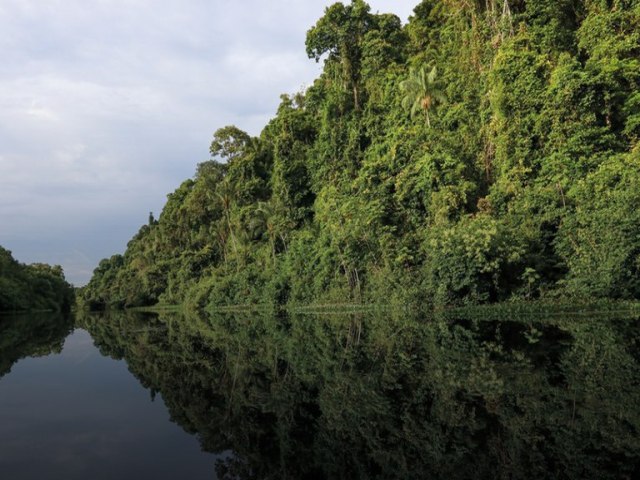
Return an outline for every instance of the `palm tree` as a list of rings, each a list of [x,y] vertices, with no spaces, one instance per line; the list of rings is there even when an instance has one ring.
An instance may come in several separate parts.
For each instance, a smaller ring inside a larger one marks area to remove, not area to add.
[[[400,83],[400,87],[405,95],[402,101],[403,108],[410,109],[413,118],[417,112],[422,111],[425,115],[427,126],[430,127],[430,121],[429,112],[436,102],[445,102],[444,95],[437,82],[437,68],[434,66],[428,73],[424,67],[417,70],[411,67],[408,78]]]

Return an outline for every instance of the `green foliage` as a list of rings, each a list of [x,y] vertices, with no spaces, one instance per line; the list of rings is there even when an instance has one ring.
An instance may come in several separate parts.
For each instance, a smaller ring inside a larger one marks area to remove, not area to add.
[[[147,305],[184,302],[202,308],[229,304],[347,302],[450,304],[561,295],[639,298],[637,228],[638,183],[637,170],[640,134],[640,5],[637,0],[526,0],[422,0],[406,26],[394,15],[373,13],[363,0],[332,4],[307,34],[306,51],[310,58],[324,61],[322,74],[306,91],[283,96],[275,116],[256,139],[232,125],[215,131],[211,147],[212,159],[199,165],[195,176],[170,194],[160,218],[143,226],[122,255],[102,262],[82,295],[91,307]]]
[[[479,215],[461,221],[452,225],[443,225],[428,231],[424,245],[426,260],[425,264],[428,287],[437,303],[451,303],[458,299],[464,299],[477,302],[502,300],[501,295],[515,288],[524,251],[523,245],[518,244],[521,240],[499,221],[486,215]]]
[[[73,287],[66,282],[62,268],[58,265],[54,266],[39,263],[28,265],[22,264],[13,259],[11,252],[0,246],[0,312],[30,311],[34,310],[43,311],[68,311],[74,303],[75,293]]]
[[[578,294],[588,292],[592,296],[629,299],[640,298],[640,212],[638,208],[640,204],[640,154],[612,157],[606,161],[593,173],[580,182],[571,192],[571,197],[579,205],[573,214],[568,216],[559,233],[559,249],[565,257],[569,268],[567,287]]]
[[[353,106],[357,111],[360,107],[360,101],[359,87],[362,56],[362,46],[365,36],[372,26],[374,16],[370,14],[370,7],[362,0],[352,0],[351,4],[346,6],[341,3],[337,3],[327,8],[324,15],[312,29],[307,33],[306,44],[306,50],[309,58],[314,58],[317,63],[324,54],[328,55],[325,67],[328,72],[335,74],[345,92],[352,92]]]

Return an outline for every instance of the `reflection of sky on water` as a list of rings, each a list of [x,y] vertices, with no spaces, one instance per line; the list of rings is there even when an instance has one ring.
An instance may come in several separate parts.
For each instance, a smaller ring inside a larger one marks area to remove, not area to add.
[[[0,469],[3,478],[19,479],[52,478],[76,479],[175,478],[214,478],[215,456],[202,453],[196,438],[185,433],[180,427],[169,421],[167,409],[159,396],[151,403],[150,395],[128,371],[125,361],[116,361],[102,356],[93,345],[90,335],[85,330],[77,330],[66,339],[63,353],[40,358],[28,358],[17,363],[9,374],[0,380]]]

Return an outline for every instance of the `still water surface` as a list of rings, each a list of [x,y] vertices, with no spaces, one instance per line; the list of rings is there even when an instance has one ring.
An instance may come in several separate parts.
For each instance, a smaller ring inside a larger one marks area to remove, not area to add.
[[[303,479],[522,478],[637,478],[640,465],[640,323],[635,315],[616,313],[518,312],[486,310],[450,312],[427,318],[404,313],[307,315],[229,314],[210,317],[180,314],[144,315],[140,314],[80,315],[74,319],[42,315],[0,318],[0,470],[3,479],[65,478]]]
[[[49,329],[57,323],[59,337],[47,335],[39,339],[41,332],[28,329],[30,318],[0,319],[12,325],[0,325],[0,334],[5,339],[17,331],[30,337],[17,338],[21,348],[1,351],[4,376],[0,382],[0,478],[13,479],[178,479],[214,479],[215,455],[202,453],[197,440],[171,421],[164,402],[159,395],[152,400],[149,393],[128,370],[126,362],[103,356],[94,345],[90,334],[82,329],[75,329],[61,318],[40,316],[34,323],[41,327],[44,322],[50,322]]]

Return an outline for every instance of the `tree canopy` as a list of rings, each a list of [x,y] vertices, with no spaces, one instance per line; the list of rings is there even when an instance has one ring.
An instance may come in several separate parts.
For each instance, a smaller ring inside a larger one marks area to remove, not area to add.
[[[74,302],[74,291],[72,286],[66,282],[62,268],[58,265],[54,266],[40,263],[28,265],[21,264],[13,258],[11,252],[0,246],[0,312],[9,312],[39,310],[64,311],[70,309]]]

